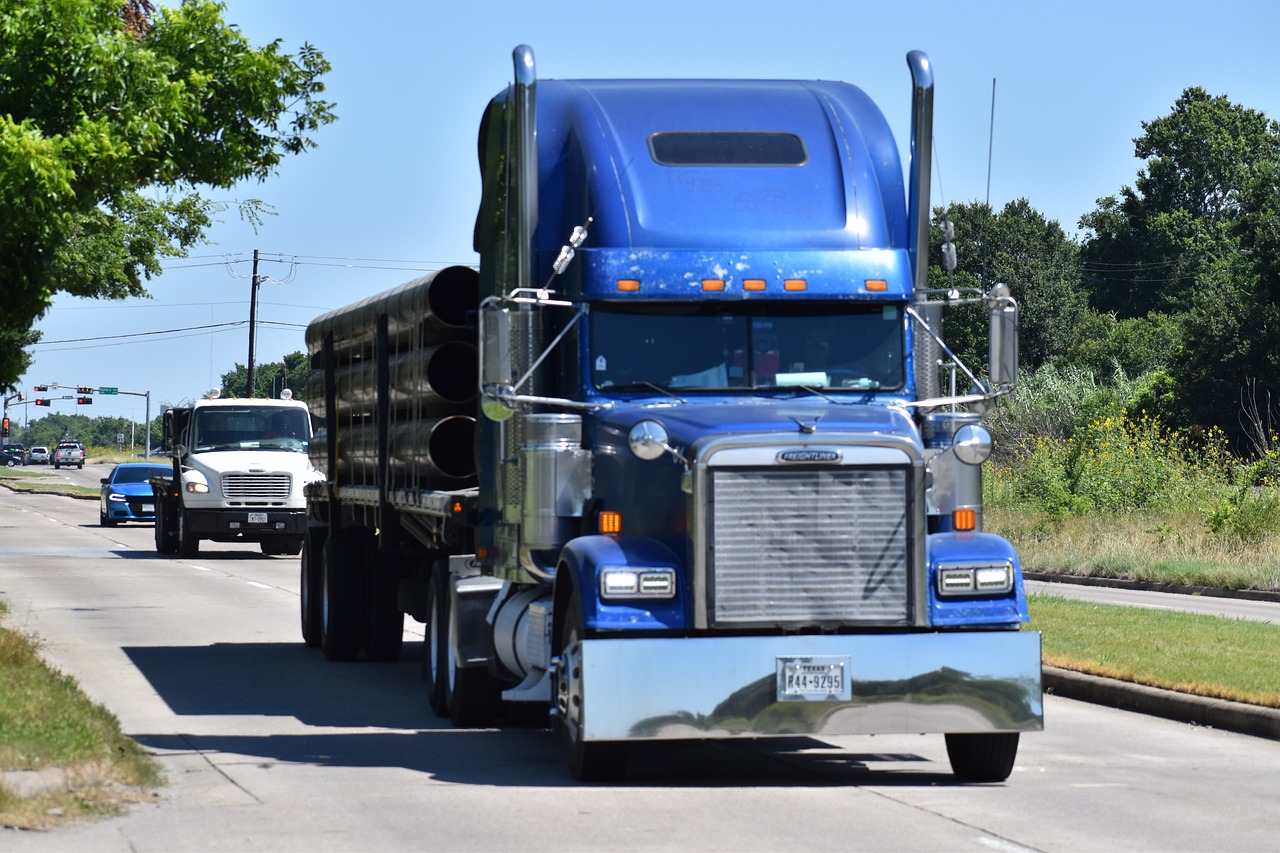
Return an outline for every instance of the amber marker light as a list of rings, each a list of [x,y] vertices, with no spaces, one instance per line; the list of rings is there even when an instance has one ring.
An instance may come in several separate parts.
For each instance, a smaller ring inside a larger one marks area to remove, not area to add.
[[[599,513],[598,520],[598,526],[600,534],[618,534],[621,530],[621,514],[614,511],[604,511]]]
[[[784,289],[787,291],[807,291],[807,281],[803,279],[789,279],[784,281]]]
[[[723,280],[709,279],[705,279],[701,281],[702,290],[705,292],[719,292],[725,290],[725,283]]]
[[[865,289],[870,292],[887,292],[888,289],[887,280],[865,280]]]
[[[638,292],[640,288],[640,281],[632,279],[619,279],[617,282],[617,290],[620,292]]]
[[[953,511],[953,526],[956,531],[971,531],[976,529],[976,510],[972,509],[958,509]]]
[[[766,281],[761,279],[743,279],[743,289],[746,291],[764,291],[766,288]]]

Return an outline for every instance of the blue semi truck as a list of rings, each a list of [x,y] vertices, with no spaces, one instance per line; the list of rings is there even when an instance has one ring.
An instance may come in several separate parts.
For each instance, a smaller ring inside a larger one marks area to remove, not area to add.
[[[880,111],[859,88],[836,82],[704,80],[536,80],[531,49],[515,49],[515,79],[484,111],[478,142],[483,191],[474,233],[480,268],[450,267],[316,318],[306,332],[313,373],[307,396],[317,423],[311,458],[326,479],[308,487],[308,526],[302,554],[302,637],[334,660],[398,658],[406,613],[426,625],[422,673],[431,710],[461,726],[548,719],[562,737],[569,767],[579,780],[617,779],[631,751],[647,741],[879,733],[943,733],[954,773],[963,780],[1003,781],[1013,769],[1020,733],[1043,728],[1040,635],[1030,630],[1019,559],[1008,541],[983,531],[981,467],[992,447],[980,416],[1017,381],[1017,307],[1002,284],[983,292],[927,288],[933,79],[926,55],[908,54],[913,90],[909,169]],[[989,315],[991,366],[982,378],[956,360],[939,334],[946,307],[976,303]]]

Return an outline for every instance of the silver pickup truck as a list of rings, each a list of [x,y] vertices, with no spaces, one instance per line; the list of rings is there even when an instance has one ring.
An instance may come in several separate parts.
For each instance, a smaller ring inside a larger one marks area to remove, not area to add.
[[[83,446],[77,443],[62,443],[57,446],[53,456],[53,464],[55,469],[65,466],[73,466],[82,469],[84,464],[85,454]]]

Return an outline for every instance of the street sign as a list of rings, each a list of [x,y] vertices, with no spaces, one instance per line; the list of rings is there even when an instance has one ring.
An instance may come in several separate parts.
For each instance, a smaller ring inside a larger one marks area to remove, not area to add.
[[[100,387],[97,392],[101,395],[118,395],[118,387]]]

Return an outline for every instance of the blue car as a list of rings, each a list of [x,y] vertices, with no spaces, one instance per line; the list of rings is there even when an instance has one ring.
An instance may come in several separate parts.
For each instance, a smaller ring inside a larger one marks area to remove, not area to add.
[[[100,526],[111,527],[121,522],[136,521],[155,521],[155,503],[149,479],[156,474],[172,474],[172,466],[153,463],[121,463],[114,468],[109,476],[101,479],[100,506]]]

